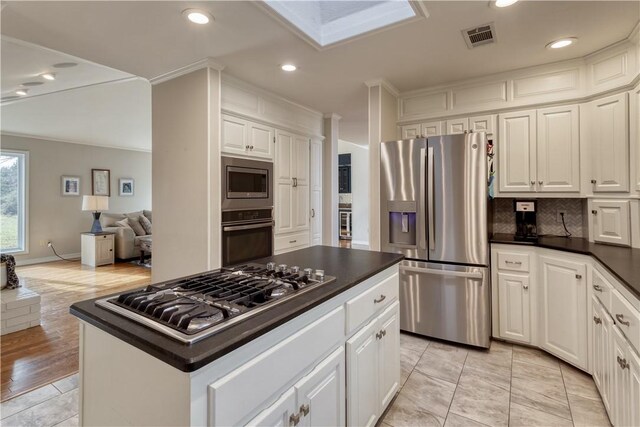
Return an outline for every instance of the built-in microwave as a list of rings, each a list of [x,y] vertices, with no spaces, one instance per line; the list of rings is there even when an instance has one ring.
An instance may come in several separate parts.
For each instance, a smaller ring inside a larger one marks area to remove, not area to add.
[[[222,197],[222,210],[248,209],[265,208],[273,206],[273,164],[268,162],[228,157],[222,156],[222,182],[223,186]]]

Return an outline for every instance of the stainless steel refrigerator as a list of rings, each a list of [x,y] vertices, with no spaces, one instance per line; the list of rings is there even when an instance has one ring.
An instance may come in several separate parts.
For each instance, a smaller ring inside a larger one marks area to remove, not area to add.
[[[385,142],[381,144],[381,250],[400,253],[406,256],[400,268],[400,329],[418,334],[483,347],[490,347],[490,296],[489,251],[487,217],[488,192],[487,179],[487,144],[485,132]]]

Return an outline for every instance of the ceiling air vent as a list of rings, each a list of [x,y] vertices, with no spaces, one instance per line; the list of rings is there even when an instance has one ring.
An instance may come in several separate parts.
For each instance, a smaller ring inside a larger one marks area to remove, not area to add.
[[[493,22],[484,25],[463,30],[462,33],[465,41],[469,49],[474,48],[481,45],[492,43],[495,41],[496,36]]]

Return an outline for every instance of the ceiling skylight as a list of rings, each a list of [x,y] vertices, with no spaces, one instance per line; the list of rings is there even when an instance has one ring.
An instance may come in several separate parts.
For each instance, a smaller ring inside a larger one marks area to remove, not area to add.
[[[421,16],[426,16],[425,11],[413,6],[410,1],[404,0],[370,1],[366,0],[352,1],[324,1],[320,0],[302,1],[278,0],[264,0],[265,4],[305,35],[315,45],[320,48],[376,30]]]

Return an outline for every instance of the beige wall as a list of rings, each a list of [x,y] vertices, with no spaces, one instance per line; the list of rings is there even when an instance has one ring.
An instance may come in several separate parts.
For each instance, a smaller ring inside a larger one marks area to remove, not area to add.
[[[68,143],[31,138],[1,135],[1,148],[29,151],[29,219],[28,232],[29,254],[16,256],[18,262],[51,257],[53,252],[40,242],[51,240],[59,254],[80,254],[80,233],[91,229],[92,217],[90,213],[81,211],[82,197],[61,197],[61,175],[81,176],[81,194],[91,194],[91,168],[111,169],[111,183],[110,212],[128,212],[151,208],[151,153]],[[119,197],[118,192],[118,178],[133,178],[135,182],[134,197]]]

